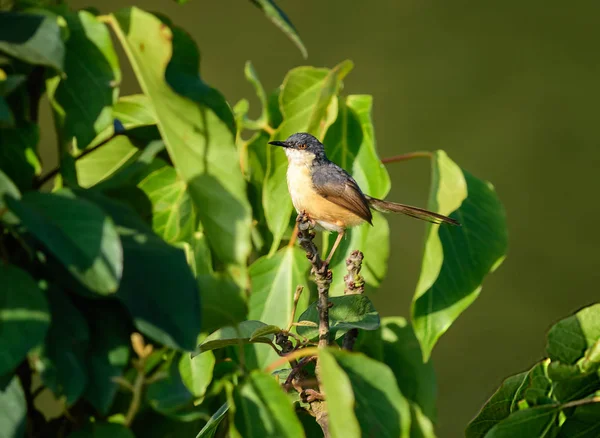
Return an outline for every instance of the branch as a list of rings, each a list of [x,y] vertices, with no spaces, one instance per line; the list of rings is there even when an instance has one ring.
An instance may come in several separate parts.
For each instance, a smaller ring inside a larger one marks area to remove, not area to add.
[[[359,274],[362,267],[362,263],[364,256],[361,251],[355,250],[351,254],[346,261],[346,266],[349,273],[344,277],[345,285],[345,295],[358,294],[364,294],[365,285],[364,278]],[[358,335],[358,329],[355,328],[348,331],[344,337],[342,345],[342,348],[346,350],[352,350]]]
[[[312,265],[312,272],[315,276],[315,280],[318,290],[318,303],[317,307],[319,312],[319,340],[318,347],[323,348],[329,346],[329,304],[328,297],[329,289],[332,279],[332,273],[322,261],[317,248],[313,241],[315,234],[313,230],[314,224],[306,214],[303,213],[298,215],[297,219],[298,229],[298,240],[301,247],[306,251],[306,255]]]
[[[384,164],[387,164],[397,162],[405,161],[416,158],[431,158],[433,153],[425,151],[420,152],[416,152],[399,155],[386,158],[384,158],[380,161]]]

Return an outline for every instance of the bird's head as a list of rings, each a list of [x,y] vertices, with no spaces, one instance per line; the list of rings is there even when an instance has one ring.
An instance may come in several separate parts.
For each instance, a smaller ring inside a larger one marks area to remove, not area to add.
[[[311,162],[316,158],[325,158],[325,152],[324,145],[315,137],[307,133],[295,133],[290,136],[284,141],[271,141],[269,144],[283,147],[287,156],[290,161],[307,162]]]

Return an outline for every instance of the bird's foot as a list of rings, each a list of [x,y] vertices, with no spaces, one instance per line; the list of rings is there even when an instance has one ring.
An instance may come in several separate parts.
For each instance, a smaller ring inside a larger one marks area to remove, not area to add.
[[[321,393],[313,389],[305,389],[301,395],[301,397],[304,402],[309,403],[319,400],[325,400],[325,396]]]

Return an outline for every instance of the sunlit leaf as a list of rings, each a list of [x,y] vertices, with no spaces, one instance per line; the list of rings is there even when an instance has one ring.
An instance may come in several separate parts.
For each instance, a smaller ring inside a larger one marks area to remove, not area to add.
[[[204,352],[233,345],[240,345],[250,343],[253,333],[260,328],[267,327],[267,324],[260,321],[249,320],[241,323],[234,327],[225,327],[216,331],[210,335],[199,345],[194,354],[194,356]],[[269,343],[273,341],[273,334],[270,334],[254,338],[252,342]]]
[[[117,231],[113,222],[102,210],[92,203],[78,197],[70,190],[65,189],[52,193],[30,192],[25,194],[20,201],[9,197],[6,201],[7,205],[27,229],[45,248],[49,252],[53,254],[77,280],[94,292],[104,295],[116,292],[120,282],[123,270],[123,251]]]
[[[225,417],[229,409],[229,405],[225,402],[211,417],[195,438],[212,438],[214,437],[218,427],[221,422]]]
[[[332,69],[308,67],[299,67],[290,71],[284,80],[279,97],[280,108],[283,116],[283,121],[271,138],[284,141],[289,135],[298,132],[309,132],[321,139],[327,128],[335,119],[337,112],[337,101],[336,96],[342,85],[342,80],[353,68],[352,62],[344,61]],[[268,151],[268,165],[263,195],[263,204],[267,223],[274,237],[272,249],[276,250],[288,226],[293,209],[286,182],[287,159],[282,148],[271,147]]]
[[[236,428],[243,437],[280,438],[304,438],[303,428],[295,414],[291,403],[279,385],[273,377],[261,371],[253,371],[242,384],[235,389],[234,398],[236,410],[234,419]]]
[[[113,47],[108,28],[89,12],[81,11],[78,12],[67,12],[64,16],[69,29],[69,37],[66,43],[66,55],[64,63],[64,75],[58,75],[48,80],[48,94],[54,110],[60,141],[67,146],[75,139],[77,148],[82,149],[89,145],[96,136],[113,123],[113,114],[112,107],[118,96],[121,77],[117,55]]]
[[[194,43],[182,30],[164,24],[156,17],[137,8],[124,9],[113,17],[113,22],[117,35],[124,47],[144,92],[151,101],[156,113],[158,126],[170,156],[177,170],[186,182],[193,200],[199,208],[198,212],[213,252],[222,262],[244,264],[250,250],[250,208],[245,195],[245,184],[240,170],[238,157],[234,142],[234,123],[231,111],[223,97],[215,90],[206,85],[198,76],[199,64],[199,55]]]
[[[2,263],[0,267],[0,283],[2,287],[2,292],[0,300],[0,352],[0,375],[4,375],[12,371],[26,356],[29,350],[43,342],[50,323],[50,314],[48,304],[45,295],[28,273],[16,267]]]
[[[507,232],[504,210],[491,184],[478,179],[460,168],[442,151],[436,151],[432,159],[432,181],[428,209],[444,215],[449,215],[460,222],[462,226],[427,224],[427,233],[421,271],[413,300],[412,313],[413,326],[422,348],[424,359],[428,359],[435,344],[442,334],[446,332],[453,322],[479,295],[484,277],[496,269],[504,258],[507,248]]]
[[[65,54],[65,48],[61,37],[61,33],[56,18],[48,16],[11,12],[0,12],[0,51],[8,54],[28,63],[49,66],[62,71]]]
[[[585,308],[573,315],[564,319],[553,326],[549,331],[547,337],[547,345],[546,350],[550,358],[554,361],[559,361],[565,364],[573,364],[581,358],[582,358],[586,350],[600,340],[600,304],[596,304]]]
[[[557,431],[557,418],[560,409],[554,405],[544,405],[514,412],[510,416],[494,426],[485,436],[487,438],[541,438],[552,437]]]
[[[27,406],[24,392],[17,376],[13,376],[6,388],[0,389],[0,429],[6,437],[15,438],[21,438],[25,436],[27,421]]]

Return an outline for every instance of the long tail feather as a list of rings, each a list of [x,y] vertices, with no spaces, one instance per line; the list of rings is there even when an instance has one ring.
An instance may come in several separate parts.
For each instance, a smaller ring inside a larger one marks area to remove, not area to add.
[[[371,207],[378,211],[385,213],[400,213],[419,219],[438,224],[443,223],[447,223],[453,225],[460,226],[459,222],[451,218],[420,208],[382,200],[368,196],[366,197]]]

